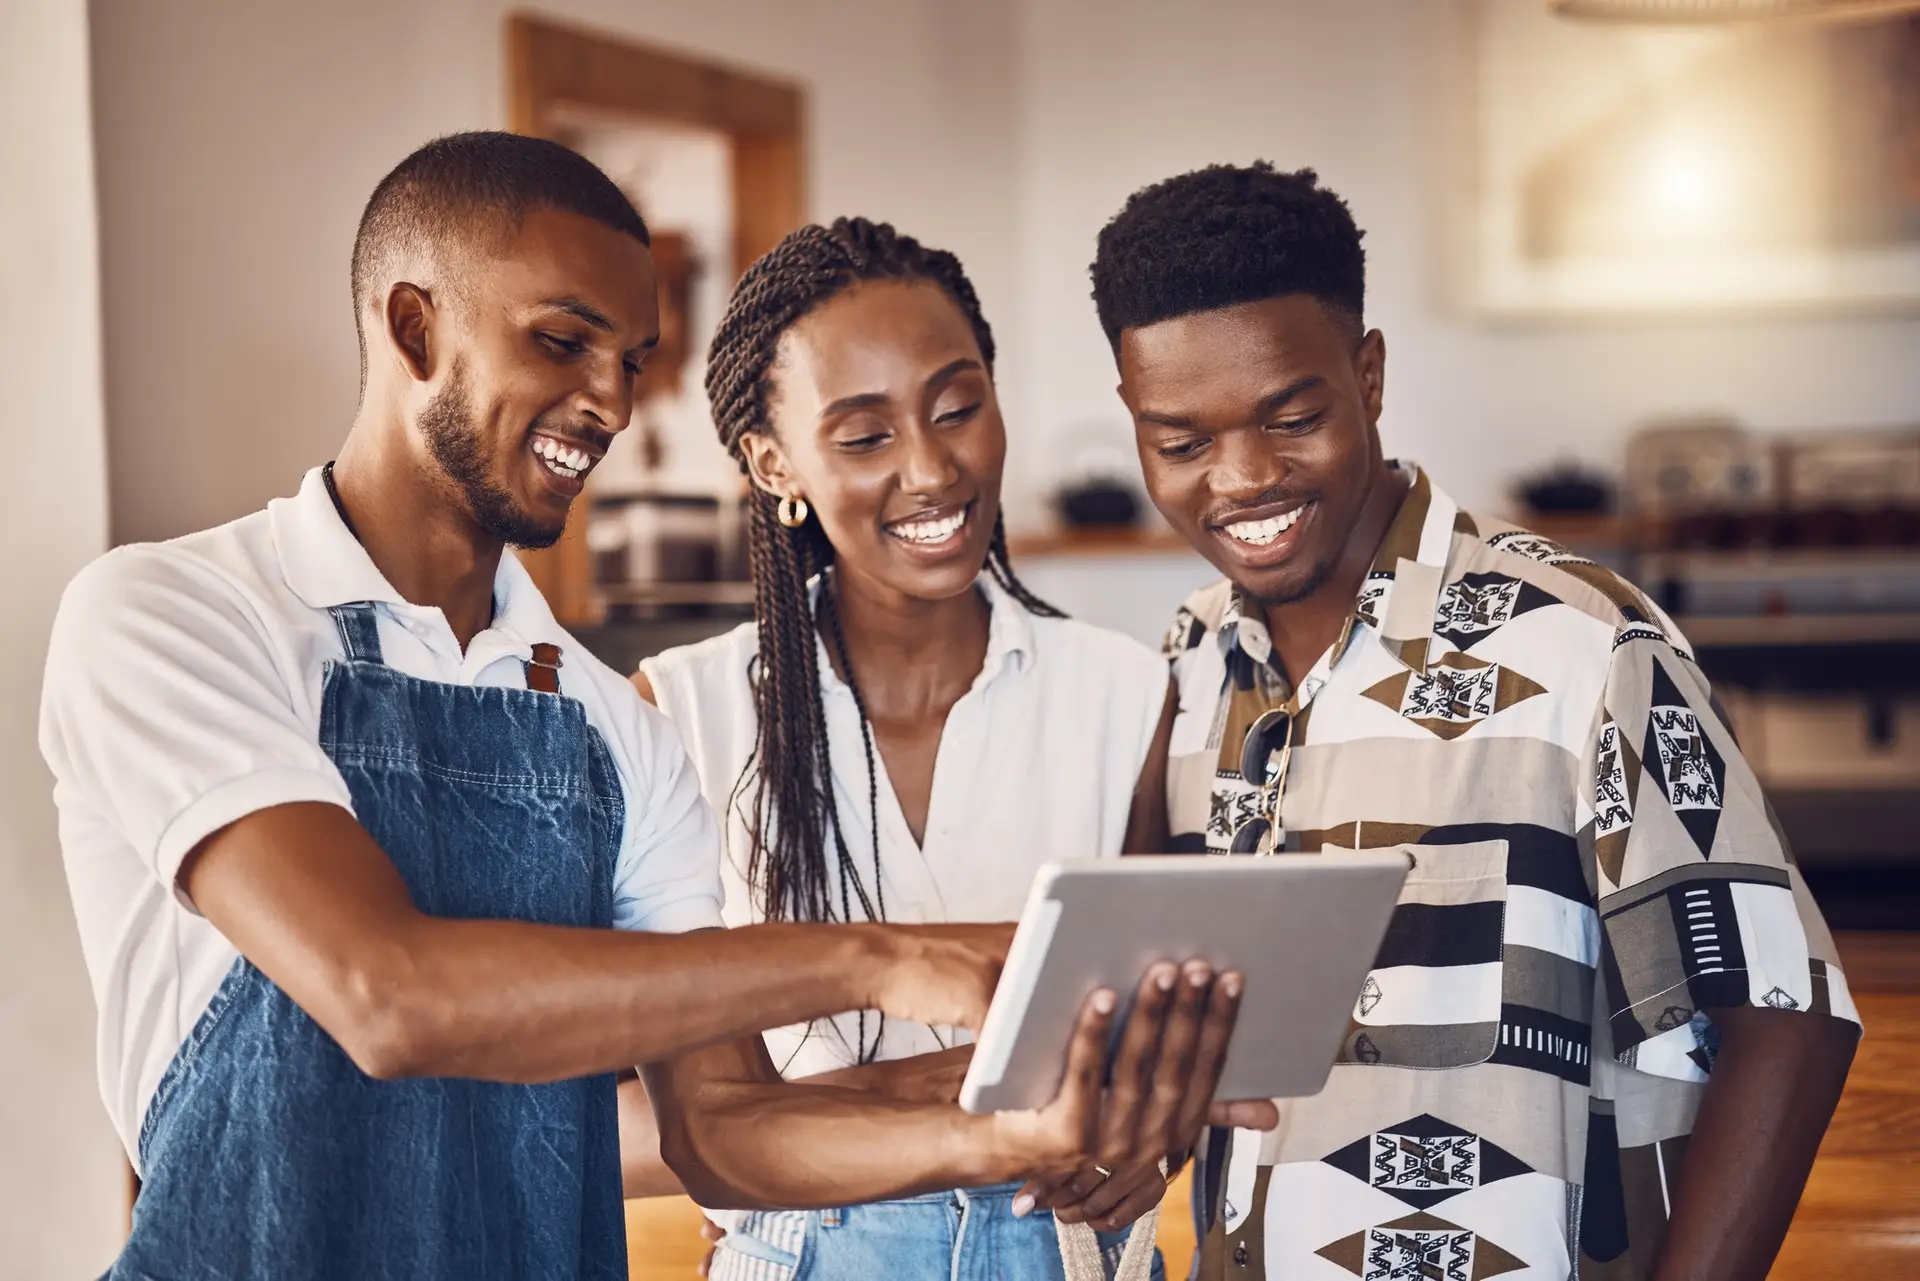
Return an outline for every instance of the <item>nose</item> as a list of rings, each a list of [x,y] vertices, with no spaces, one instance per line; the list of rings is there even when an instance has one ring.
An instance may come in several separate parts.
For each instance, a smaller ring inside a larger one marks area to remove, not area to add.
[[[1265,432],[1236,430],[1223,433],[1211,477],[1213,491],[1224,499],[1249,500],[1285,485],[1290,469],[1281,451],[1273,447]]]
[[[617,433],[628,427],[633,411],[633,387],[635,379],[627,373],[623,357],[616,356],[610,359],[593,362],[587,371],[587,382],[576,397],[576,407],[599,428],[609,433]]]
[[[959,482],[961,473],[951,449],[941,433],[924,425],[918,425],[908,430],[903,438],[904,451],[901,462],[900,483],[907,493],[935,499]]]

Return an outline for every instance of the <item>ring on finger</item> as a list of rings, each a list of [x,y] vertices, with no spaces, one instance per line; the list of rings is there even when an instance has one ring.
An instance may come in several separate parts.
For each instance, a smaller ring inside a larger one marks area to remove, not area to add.
[[[1103,1180],[1112,1178],[1112,1171],[1106,1167],[1096,1163],[1093,1166],[1094,1171],[1098,1173]]]

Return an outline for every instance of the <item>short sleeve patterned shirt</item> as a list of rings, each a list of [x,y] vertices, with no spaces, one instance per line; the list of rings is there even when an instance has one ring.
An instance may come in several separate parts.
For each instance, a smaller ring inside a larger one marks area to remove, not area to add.
[[[1292,706],[1295,743],[1278,810],[1286,850],[1405,846],[1415,862],[1325,1091],[1287,1104],[1276,1133],[1215,1132],[1199,1181],[1204,1279],[1649,1278],[1718,1039],[1706,1010],[1747,1004],[1857,1018],[1831,939],[1759,786],[1711,699],[1707,682],[1669,619],[1623,579],[1535,534],[1463,513],[1416,468],[1401,465],[1411,486],[1340,639],[1295,690],[1277,665],[1263,620],[1224,581],[1197,592],[1179,611],[1167,641],[1180,696],[1168,784],[1176,847],[1223,853],[1240,821],[1265,809],[1259,789],[1239,776],[1242,739],[1262,711]]]

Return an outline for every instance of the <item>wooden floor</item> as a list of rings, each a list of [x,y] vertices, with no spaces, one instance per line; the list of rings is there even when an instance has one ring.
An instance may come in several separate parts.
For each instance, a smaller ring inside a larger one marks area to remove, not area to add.
[[[1843,965],[1867,1030],[1841,1102],[1824,1141],[1794,1223],[1772,1275],[1775,1281],[1824,1281],[1829,1278],[1920,1278],[1920,934],[1853,934],[1839,937]]]
[[[1844,966],[1868,1030],[1783,1251],[1772,1273],[1772,1281],[1865,1281],[1920,1277],[1920,934],[1845,934],[1840,940]],[[632,1281],[683,1281],[692,1276],[707,1247],[698,1234],[699,1213],[686,1199],[672,1198],[627,1203]],[[1171,1276],[1180,1277],[1193,1245],[1184,1176],[1169,1193],[1159,1235]]]

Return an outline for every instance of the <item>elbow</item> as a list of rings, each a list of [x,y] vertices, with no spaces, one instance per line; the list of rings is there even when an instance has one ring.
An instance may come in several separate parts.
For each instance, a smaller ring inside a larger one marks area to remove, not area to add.
[[[662,1119],[659,1136],[660,1159],[680,1182],[686,1193],[696,1204],[708,1209],[732,1209],[755,1210],[773,1208],[770,1204],[755,1196],[715,1170],[703,1153],[703,1145],[698,1134],[699,1123],[682,1114],[670,1120]]]
[[[429,1056],[415,1037],[396,1021],[388,1018],[374,1018],[352,1026],[336,1039],[356,1067],[369,1078],[382,1081],[392,1081],[433,1074],[427,1066]]]
[[[435,1003],[419,990],[419,985],[397,979],[387,967],[362,966],[343,974],[335,987],[337,999],[326,1029],[361,1072],[378,1081],[447,1074],[451,1066],[442,1062],[441,1039],[433,1031],[443,1021],[433,1015]]]

